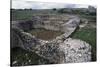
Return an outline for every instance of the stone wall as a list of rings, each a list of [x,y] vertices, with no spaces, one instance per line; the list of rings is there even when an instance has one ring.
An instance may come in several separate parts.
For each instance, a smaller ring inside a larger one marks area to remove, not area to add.
[[[45,23],[38,22],[35,20],[33,20],[29,22],[30,21],[18,22],[12,23],[12,31],[11,42],[12,40],[11,46],[12,48],[17,47],[21,47],[23,49],[34,52],[38,55],[44,58],[49,60],[50,62],[55,63],[66,63],[81,62],[86,62],[91,61],[91,46],[87,43],[83,41],[78,39],[66,38],[74,32],[77,27],[78,25],[79,27],[80,19],[77,17],[73,18],[71,18],[68,22],[60,23],[59,22],[57,30],[63,31],[65,33],[61,35],[56,37],[55,39],[48,41],[43,40],[39,39],[38,39],[34,36],[33,36],[29,33],[25,32],[25,30],[28,30],[32,28],[43,28],[52,30],[56,30],[56,25],[54,24],[48,26],[47,24],[45,28]],[[51,24],[50,22],[49,24]]]

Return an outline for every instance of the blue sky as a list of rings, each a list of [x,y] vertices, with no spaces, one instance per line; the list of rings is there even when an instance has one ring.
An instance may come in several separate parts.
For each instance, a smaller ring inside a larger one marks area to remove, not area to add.
[[[87,8],[88,6],[89,5],[84,5],[74,4],[60,3],[53,3],[39,2],[30,1],[18,0],[12,0],[12,8],[19,9],[31,8],[34,9],[46,9],[59,8]]]

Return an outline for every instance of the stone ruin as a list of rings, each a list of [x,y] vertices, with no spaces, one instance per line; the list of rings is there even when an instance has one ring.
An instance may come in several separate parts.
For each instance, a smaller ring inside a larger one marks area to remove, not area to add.
[[[87,62],[91,61],[91,46],[87,43],[79,39],[73,39],[69,37],[75,30],[79,25],[80,23],[80,18],[76,17],[77,16],[73,17],[70,17],[63,15],[64,16],[60,15],[37,15],[32,17],[34,18],[30,21],[12,21],[11,36],[11,48],[17,47],[21,47],[22,49],[34,52],[41,57],[42,57],[49,60],[50,62],[58,64],[59,63],[70,63],[83,62]],[[44,40],[36,38],[35,36],[25,31],[28,30],[32,29],[33,28],[45,28],[43,29],[58,31],[58,30],[64,32],[62,35],[58,36],[54,39],[47,41],[49,40]],[[64,17],[69,17],[67,18]]]

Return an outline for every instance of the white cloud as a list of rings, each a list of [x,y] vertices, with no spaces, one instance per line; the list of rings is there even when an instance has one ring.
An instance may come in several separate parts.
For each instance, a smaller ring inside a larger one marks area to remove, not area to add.
[[[39,2],[25,1],[21,1],[17,0],[19,1],[15,0],[13,1],[12,2],[12,8],[21,9],[27,8],[40,9],[46,9],[50,8],[48,9],[53,8],[61,8],[65,7],[66,4],[60,4],[56,3],[58,4],[54,3],[47,3]]]
[[[68,7],[73,8],[87,8],[89,6],[85,5],[80,5],[72,4],[58,3],[52,3],[38,2],[30,1],[16,0],[12,0],[12,8],[19,9],[29,8],[36,9],[45,9],[58,8],[70,8]]]
[[[12,2],[12,8],[21,9],[27,8],[31,8],[32,6],[33,5],[26,2],[28,1],[21,1],[17,0],[19,1],[15,0],[13,1]]]

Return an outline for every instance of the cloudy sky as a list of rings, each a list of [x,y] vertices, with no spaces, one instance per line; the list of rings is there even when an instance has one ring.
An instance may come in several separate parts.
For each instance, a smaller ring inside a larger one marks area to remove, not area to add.
[[[59,8],[87,8],[89,6],[87,5],[81,5],[77,4],[76,6],[76,4],[72,4],[60,3],[53,3],[39,2],[30,1],[18,0],[12,0],[12,8],[17,9],[23,9],[27,8],[38,9],[46,9]]]

